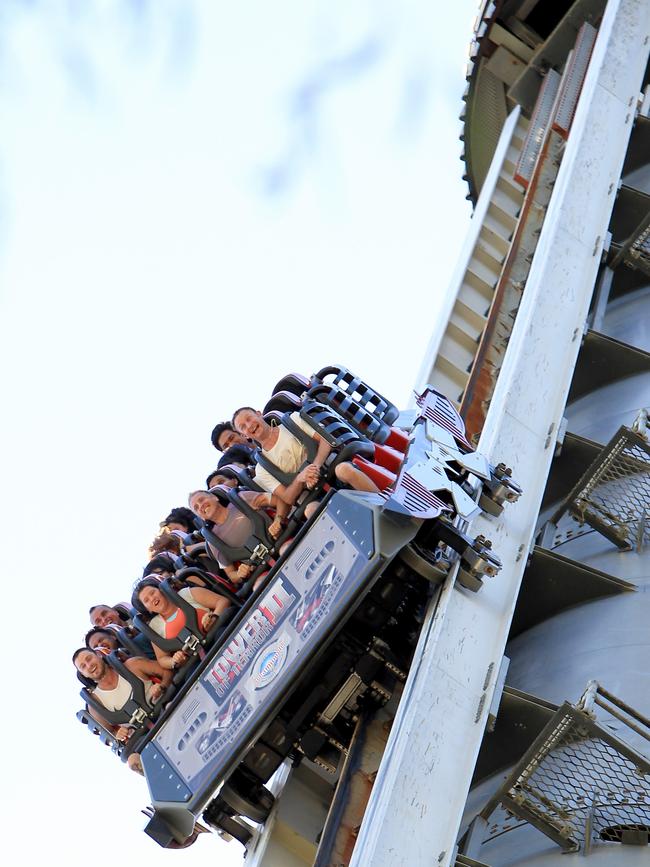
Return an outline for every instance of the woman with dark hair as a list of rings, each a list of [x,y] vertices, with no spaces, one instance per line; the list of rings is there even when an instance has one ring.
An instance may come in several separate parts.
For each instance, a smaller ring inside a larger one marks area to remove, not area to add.
[[[174,561],[167,553],[160,553],[152,558],[144,569],[142,577],[145,578],[151,576],[158,576],[159,580],[168,577],[173,577],[176,571]]]
[[[135,587],[131,600],[134,608],[144,615],[154,614],[149,623],[150,628],[164,638],[175,638],[186,625],[185,612],[168,598],[161,589],[159,580],[150,577],[142,579]],[[207,633],[214,620],[226,610],[230,604],[228,599],[202,587],[184,587],[179,592],[179,596],[197,610],[197,619],[202,633]],[[163,668],[170,670],[184,663],[188,657],[181,650],[171,655],[153,643],[156,659]]]
[[[196,528],[194,522],[194,516],[190,509],[183,507],[176,507],[171,510],[167,517],[160,522],[159,527],[166,528],[170,532],[178,531],[182,534],[191,535]]]

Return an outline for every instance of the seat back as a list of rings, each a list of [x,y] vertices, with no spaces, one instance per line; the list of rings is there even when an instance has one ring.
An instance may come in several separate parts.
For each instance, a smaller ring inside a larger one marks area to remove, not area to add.
[[[333,447],[340,449],[354,442],[367,439],[364,435],[353,428],[349,422],[340,415],[336,409],[308,397],[304,402],[300,412],[301,418],[309,424],[317,434],[327,440]]]
[[[76,713],[76,717],[83,725],[87,727],[91,734],[98,736],[100,741],[105,745],[110,746],[113,750],[117,751],[119,747],[119,743],[110,731],[106,728],[90,714],[86,708],[80,710]]]
[[[383,444],[390,437],[391,427],[382,418],[374,414],[363,404],[356,400],[346,392],[340,389],[336,385],[324,384],[319,384],[309,389],[308,398],[321,404],[325,404],[334,410],[361,435],[376,443]]]
[[[122,646],[130,656],[142,656],[143,651],[134,640],[129,628],[125,627],[118,628],[117,635]],[[132,631],[137,632],[134,627]]]
[[[264,492],[264,489],[255,482],[253,477],[248,469],[232,465],[227,465],[219,469],[219,473],[238,482],[239,486],[252,491],[259,492]]]
[[[275,393],[266,403],[263,410],[264,417],[269,413],[276,411],[285,412],[289,412],[299,410],[302,402],[301,398],[290,392],[286,391],[280,391]]]
[[[399,411],[397,407],[359,378],[352,374],[348,368],[338,365],[331,365],[322,369],[312,377],[310,390],[319,385],[334,385],[340,391],[345,393],[368,412],[389,426],[395,422],[399,415]]]
[[[272,391],[272,395],[281,392],[289,392],[296,396],[301,398],[310,386],[311,381],[301,374],[295,373],[290,373],[281,379],[275,386]]]

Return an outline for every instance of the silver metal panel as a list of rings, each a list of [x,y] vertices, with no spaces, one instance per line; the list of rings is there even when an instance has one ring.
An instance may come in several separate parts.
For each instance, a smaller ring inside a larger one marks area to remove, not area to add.
[[[602,333],[628,343],[650,353],[650,315],[646,315],[650,309],[650,285],[636,291],[636,292],[614,300],[609,303],[603,320]]]

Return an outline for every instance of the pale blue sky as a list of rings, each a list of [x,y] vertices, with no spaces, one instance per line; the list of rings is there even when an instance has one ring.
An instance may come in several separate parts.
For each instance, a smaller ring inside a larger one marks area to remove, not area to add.
[[[163,853],[141,833],[146,786],[89,737],[73,717],[81,703],[69,658],[86,630],[88,605],[128,597],[160,519],[213,469],[219,457],[209,444],[210,429],[240,404],[262,405],[276,380],[291,369],[309,373],[332,361],[344,362],[397,402],[406,403],[470,217],[458,142],[463,78],[475,2],[451,2],[443,23],[439,4],[417,0],[349,3],[337,2],[120,2],[116,1],[4,3],[0,71],[0,277],[5,420],[2,431],[5,586],[23,590],[28,615],[11,614],[7,695],[19,696],[20,714],[3,713],[3,813],[13,839],[12,867],[43,862],[74,866],[118,858],[124,866],[153,855],[187,864],[218,855],[222,864],[240,864],[241,848],[210,837],[183,854]]]

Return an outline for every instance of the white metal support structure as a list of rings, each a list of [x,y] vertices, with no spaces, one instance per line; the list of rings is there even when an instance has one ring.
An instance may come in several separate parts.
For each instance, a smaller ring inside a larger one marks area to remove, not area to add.
[[[425,623],[406,688],[352,858],[353,867],[408,867],[452,864],[458,829],[487,717],[555,443],[580,344],[648,53],[650,26],[650,0],[609,0],[512,334],[478,448],[493,459],[510,463],[525,495],[498,519],[478,518],[471,531],[489,536],[504,564],[502,572],[475,596],[453,586],[452,577]]]

